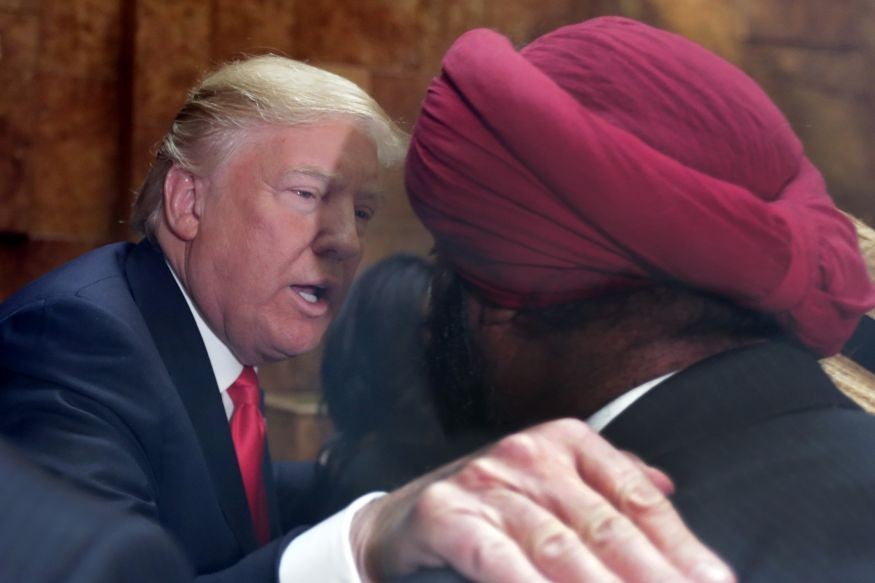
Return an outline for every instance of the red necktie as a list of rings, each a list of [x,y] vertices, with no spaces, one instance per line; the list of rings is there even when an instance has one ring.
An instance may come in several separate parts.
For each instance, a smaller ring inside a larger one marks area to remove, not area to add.
[[[257,377],[253,368],[246,365],[237,380],[227,390],[234,404],[234,410],[230,424],[232,436],[251,514],[257,537],[262,545],[269,540],[269,523],[262,465],[264,452],[265,430],[265,422],[260,410],[260,396]]]

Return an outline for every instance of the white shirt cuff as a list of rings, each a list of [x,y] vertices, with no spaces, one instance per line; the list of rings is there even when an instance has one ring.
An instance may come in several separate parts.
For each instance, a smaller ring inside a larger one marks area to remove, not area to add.
[[[384,495],[383,491],[368,494],[357,499],[343,510],[298,536],[284,549],[279,566],[279,583],[286,583],[305,581],[318,581],[322,583],[361,583],[353,555],[350,540],[351,523],[357,511],[371,501]]]

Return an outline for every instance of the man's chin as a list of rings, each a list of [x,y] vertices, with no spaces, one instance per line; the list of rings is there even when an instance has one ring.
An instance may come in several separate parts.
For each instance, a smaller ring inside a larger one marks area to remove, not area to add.
[[[316,349],[319,345],[320,336],[316,341],[276,342],[267,344],[246,352],[240,352],[234,351],[237,358],[243,365],[258,366],[283,361],[298,356],[309,353]]]
[[[307,354],[315,350],[320,344],[324,330],[318,333],[305,335],[307,337],[297,337],[290,341],[277,343],[267,356],[270,358],[265,362],[279,361]]]

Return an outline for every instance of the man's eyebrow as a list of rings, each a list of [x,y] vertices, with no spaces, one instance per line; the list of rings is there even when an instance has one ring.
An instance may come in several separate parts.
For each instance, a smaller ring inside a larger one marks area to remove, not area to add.
[[[332,182],[339,181],[343,178],[339,174],[326,172],[322,169],[315,167],[297,167],[287,170],[284,174],[284,176],[303,175],[319,179],[325,182]]]

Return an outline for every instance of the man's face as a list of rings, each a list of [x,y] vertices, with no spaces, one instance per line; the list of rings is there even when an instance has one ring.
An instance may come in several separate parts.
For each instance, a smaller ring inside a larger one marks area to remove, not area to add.
[[[254,365],[280,359],[314,349],[341,304],[360,260],[365,227],[376,209],[379,166],[375,143],[351,121],[341,119],[294,127],[267,126],[251,130],[226,161],[208,175],[194,178],[199,194],[197,235],[187,244],[185,270],[190,293],[208,324],[244,364]]]
[[[485,386],[491,387],[496,392],[490,396],[490,415],[499,426],[517,425],[522,412],[530,411],[537,388],[541,386],[537,376],[544,368],[539,358],[540,352],[516,332],[513,321],[513,311],[491,308],[483,305],[472,296],[469,302],[469,328],[472,332],[473,340],[483,360]]]

